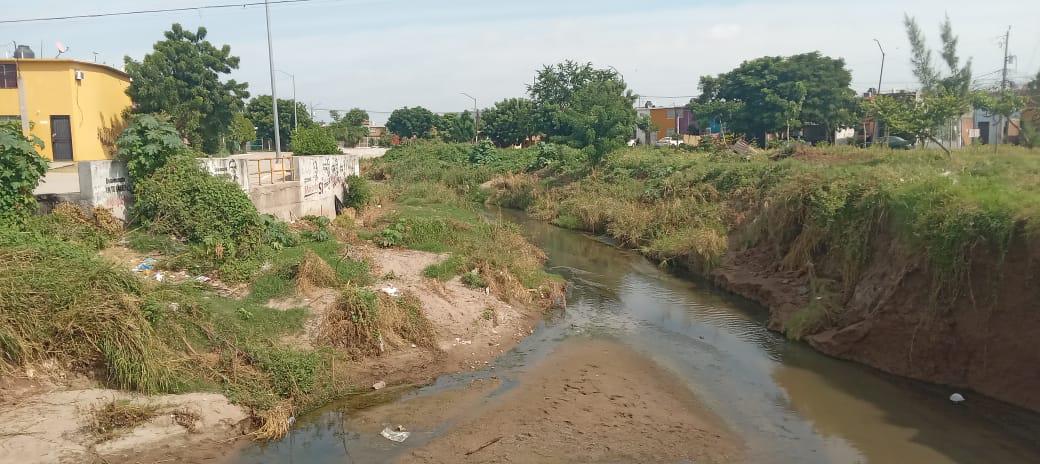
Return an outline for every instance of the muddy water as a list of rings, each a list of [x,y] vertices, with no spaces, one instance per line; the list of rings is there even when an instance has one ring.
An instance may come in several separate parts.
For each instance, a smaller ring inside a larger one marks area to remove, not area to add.
[[[507,220],[519,222],[532,240],[547,252],[551,269],[570,280],[569,305],[563,314],[542,325],[535,334],[498,360],[492,369],[444,377],[435,384],[407,396],[436,396],[468,384],[474,378],[498,377],[502,385],[488,394],[489,402],[523,378],[526,366],[549,354],[553,348],[573,337],[607,337],[618,340],[677,374],[697,396],[745,440],[747,461],[757,463],[980,463],[1040,463],[1040,416],[968,393],[966,404],[953,405],[946,399],[953,390],[895,378],[862,366],[828,358],[799,343],[792,343],[764,328],[764,310],[720,293],[695,279],[674,277],[638,255],[597,239],[503,212]],[[426,443],[454,426],[446,422],[401,444],[351,430],[349,407],[337,405],[304,419],[289,437],[279,442],[244,450],[233,463],[305,462],[310,463],[383,462]]]

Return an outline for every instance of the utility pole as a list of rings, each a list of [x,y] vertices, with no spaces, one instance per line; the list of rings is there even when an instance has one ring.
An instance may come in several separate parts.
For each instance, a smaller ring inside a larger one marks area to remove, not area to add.
[[[293,92],[293,116],[294,130],[298,130],[298,105],[297,103],[296,92],[295,75],[281,70],[274,70],[284,74],[290,77],[292,82]]]
[[[478,143],[479,131],[479,113],[477,107],[477,99],[468,94],[464,92],[459,93],[473,100],[474,115],[475,121],[475,126],[474,128],[475,132],[474,139],[474,143]]]
[[[1000,87],[1002,98],[1007,85],[1008,63],[1009,59],[1008,50],[1008,45],[1011,27],[1009,25],[1003,41],[1004,54],[1003,61],[1001,86]],[[1000,114],[998,140],[997,144],[1003,144],[1005,135],[1007,122],[1004,116]]]
[[[878,85],[876,89],[876,93],[875,98],[879,98],[881,94],[881,88],[883,77],[884,66],[886,54],[878,39],[873,39],[877,44],[882,55],[881,66],[879,77]],[[873,141],[875,145],[880,135],[880,119],[875,115]]]
[[[269,1],[265,0],[265,4],[269,61],[271,88],[272,95],[273,113],[275,152],[277,158],[281,158],[280,129],[278,106],[278,102],[276,88],[274,63],[272,41],[271,34]]]

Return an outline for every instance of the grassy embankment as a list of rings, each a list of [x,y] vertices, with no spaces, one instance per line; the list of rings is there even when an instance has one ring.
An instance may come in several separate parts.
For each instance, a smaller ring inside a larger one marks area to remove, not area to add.
[[[321,218],[296,224],[298,231],[259,216],[237,197],[231,199],[245,214],[224,222],[221,195],[237,195],[234,185],[215,185],[218,195],[188,197],[166,193],[198,182],[197,174],[180,172],[144,185],[160,193],[153,196],[157,211],[177,210],[161,202],[185,202],[181,216],[163,214],[126,233],[101,210],[94,220],[71,206],[60,207],[54,213],[0,226],[0,330],[0,371],[5,372],[46,360],[57,360],[65,369],[83,372],[111,387],[147,393],[222,391],[232,402],[251,408],[258,418],[257,438],[277,437],[286,432],[287,418],[357,391],[345,366],[382,353],[383,347],[413,344],[434,349],[433,330],[414,295],[396,299],[364,287],[374,281],[369,262],[351,257],[359,232],[381,244],[450,253],[450,259],[427,272],[438,279],[464,272],[470,284],[484,286],[523,302],[541,301],[556,295],[560,284],[542,272],[539,254],[511,228],[486,222],[449,190],[435,202],[416,202],[422,195],[393,183],[384,186],[384,202],[390,198],[402,201],[367,229],[358,229],[346,217],[331,224]],[[128,270],[133,263],[112,263],[98,253],[120,240],[139,252],[160,256],[158,267],[248,284],[246,297],[224,297],[208,285],[190,280],[178,283],[141,278]],[[267,306],[272,299],[310,292],[327,288],[339,295],[320,323],[314,349],[300,343],[309,308],[277,309]],[[251,233],[218,235],[212,232],[231,223],[242,224]],[[245,242],[238,237],[262,235],[264,240]]]
[[[583,163],[581,153],[565,149],[500,150],[489,162],[479,163],[458,154],[466,149],[430,143],[396,149],[388,155],[383,170],[389,173],[423,171],[427,177],[474,200],[527,210],[535,216],[564,227],[607,234],[657,260],[708,272],[730,253],[753,248],[767,250],[776,264],[774,269],[808,273],[812,299],[787,323],[787,334],[796,339],[822,328],[849,296],[883,236],[923,253],[923,265],[933,278],[932,297],[935,302],[959,298],[974,263],[980,256],[1003,258],[1016,234],[1032,238],[1040,211],[1040,157],[1037,152],[1012,147],[960,150],[949,158],[935,151],[872,151],[850,148],[801,148],[790,158],[773,151],[746,157],[724,150],[683,151],[672,149],[634,148],[613,152],[595,169]],[[476,185],[490,180],[489,190],[478,193]]]

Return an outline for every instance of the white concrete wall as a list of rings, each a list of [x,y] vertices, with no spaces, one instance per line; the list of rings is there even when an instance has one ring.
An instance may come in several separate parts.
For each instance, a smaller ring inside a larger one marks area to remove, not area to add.
[[[197,160],[203,169],[216,176],[223,176],[228,178],[239,185],[244,190],[248,192],[250,188],[248,169],[248,164],[246,160],[235,158],[198,158]]]
[[[114,160],[100,160],[78,162],[80,191],[80,197],[82,202],[91,206],[99,206],[110,209],[114,216],[125,221],[127,217],[128,208],[132,201],[132,197],[129,184],[129,175],[125,163]]]

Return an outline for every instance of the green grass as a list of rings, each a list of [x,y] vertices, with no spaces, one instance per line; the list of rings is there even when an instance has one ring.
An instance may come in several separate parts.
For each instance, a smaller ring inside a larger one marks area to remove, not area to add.
[[[424,276],[440,280],[448,280],[464,271],[465,263],[461,257],[456,255],[452,255],[443,261],[428,266],[423,271]]]

